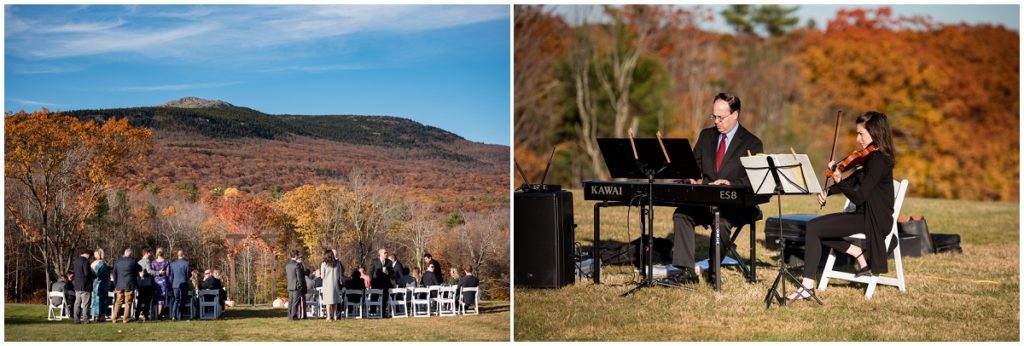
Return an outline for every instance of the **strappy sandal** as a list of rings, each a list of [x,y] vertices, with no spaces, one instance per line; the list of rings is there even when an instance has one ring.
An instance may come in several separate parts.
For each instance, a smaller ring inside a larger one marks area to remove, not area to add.
[[[853,258],[856,260],[861,258],[865,259],[865,263],[868,263],[867,265],[858,269],[854,272],[854,276],[861,276],[866,274],[870,274],[871,270],[871,268],[870,263],[867,262],[866,257],[864,257],[865,251],[862,249],[861,253],[857,256]],[[859,261],[856,261],[857,265],[859,265]]]
[[[791,297],[787,296],[786,299],[787,303],[790,302],[794,302],[798,301],[811,299],[815,294],[815,289],[811,288],[807,288],[801,285],[800,285],[793,294],[796,294],[796,297]]]

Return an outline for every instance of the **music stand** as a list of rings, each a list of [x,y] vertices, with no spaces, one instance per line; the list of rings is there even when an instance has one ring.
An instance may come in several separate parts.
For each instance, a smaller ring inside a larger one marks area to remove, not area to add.
[[[653,243],[653,198],[652,200],[654,179],[697,179],[701,175],[691,148],[687,139],[662,139],[659,132],[658,138],[599,138],[598,143],[606,165],[612,178],[648,179],[648,195],[640,197],[646,198],[646,206],[640,207],[641,227],[641,271],[643,278],[635,287],[621,295],[627,296],[643,288],[658,285],[673,287],[677,286],[653,281],[653,260],[651,250]],[[646,246],[642,240],[646,238]]]
[[[780,253],[778,259],[778,273],[765,298],[766,308],[770,308],[772,301],[777,300],[780,305],[786,305],[786,280],[790,280],[794,285],[802,285],[788,270],[784,263],[785,243],[782,236],[781,195],[803,195],[820,193],[821,189],[806,155],[794,154],[781,154],[741,157],[741,163],[745,169],[748,177],[754,186],[754,193],[760,195],[775,195],[778,204]],[[813,299],[820,305],[822,303],[813,292],[809,291]],[[778,291],[781,282],[781,293]]]

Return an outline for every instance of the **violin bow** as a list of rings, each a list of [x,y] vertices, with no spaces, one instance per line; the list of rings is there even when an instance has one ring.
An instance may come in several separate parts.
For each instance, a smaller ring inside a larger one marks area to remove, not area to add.
[[[837,114],[834,132],[833,142],[829,162],[832,162],[834,159],[835,149],[837,142],[838,134],[838,130],[842,113],[842,110],[838,110]],[[833,178],[830,176],[826,176],[825,180],[825,187],[828,188],[828,181]],[[824,207],[826,203],[821,203],[820,209]],[[827,190],[826,193],[827,195]]]

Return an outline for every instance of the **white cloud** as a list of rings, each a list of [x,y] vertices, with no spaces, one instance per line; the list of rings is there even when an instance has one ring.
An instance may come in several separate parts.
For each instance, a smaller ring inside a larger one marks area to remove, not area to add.
[[[81,71],[85,67],[77,66],[62,66],[40,65],[8,65],[8,67],[13,74],[31,75],[32,74],[55,74],[75,72]]]
[[[170,57],[194,59],[237,53],[242,50],[255,50],[309,42],[320,39],[338,37],[364,32],[411,32],[459,26],[509,17],[508,6],[455,5],[392,6],[334,5],[310,6],[198,6],[192,7],[142,6],[103,8],[103,15],[88,16],[79,11],[72,14],[56,11],[47,15],[27,15],[16,6],[8,5],[5,12],[7,53],[30,59],[46,59],[116,53],[129,53],[155,57]]]
[[[140,92],[163,91],[189,90],[198,89],[204,89],[217,88],[239,84],[242,82],[220,82],[218,83],[203,83],[181,84],[167,84],[157,85],[135,86],[130,86],[107,88],[104,90],[119,92]]]
[[[69,107],[69,105],[47,102],[37,101],[18,98],[12,97],[6,97],[5,96],[6,100],[12,101],[19,104],[35,106],[50,107]]]

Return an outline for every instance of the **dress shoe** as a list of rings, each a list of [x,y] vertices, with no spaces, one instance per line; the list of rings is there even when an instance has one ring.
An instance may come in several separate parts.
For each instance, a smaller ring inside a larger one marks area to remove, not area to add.
[[[699,281],[697,276],[691,268],[683,267],[681,271],[673,273],[667,277],[668,281],[678,284],[695,284]]]

